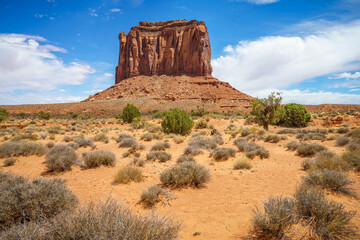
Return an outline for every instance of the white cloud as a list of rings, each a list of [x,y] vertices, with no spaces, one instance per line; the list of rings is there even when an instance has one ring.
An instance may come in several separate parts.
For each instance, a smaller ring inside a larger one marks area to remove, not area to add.
[[[41,18],[45,15],[41,14],[35,14],[34,16],[37,18]]]
[[[93,89],[91,90],[85,91],[82,93],[93,94],[103,91],[105,89]]]
[[[319,91],[311,92],[308,90],[302,91],[298,89],[285,90],[277,89],[265,89],[252,92],[251,93],[252,96],[261,98],[266,97],[272,92],[281,92],[283,99],[283,103],[287,103],[312,104],[360,104],[360,95],[335,92],[325,91]]]
[[[360,72],[356,72],[353,74],[346,72],[342,73],[333,75],[335,76],[330,76],[329,79],[356,79],[360,78]]]
[[[104,73],[104,76],[107,77],[113,77],[115,75],[111,73]]]
[[[360,38],[360,21],[356,21],[346,24],[337,24],[317,32],[304,36],[275,36],[263,37],[254,41],[241,41],[237,46],[227,46],[224,50],[224,55],[212,60],[213,71],[213,75],[223,81],[227,81],[235,87],[240,90],[248,93],[267,88],[284,88],[311,78],[348,71],[358,70],[360,67],[360,50],[359,46]]]
[[[274,3],[279,1],[281,0],[244,0],[250,3],[256,4],[259,5],[269,4]]]
[[[97,16],[99,15],[97,14],[95,9],[89,8],[89,12],[90,16],[98,17]]]
[[[6,105],[10,105],[27,104],[31,103],[32,104],[39,104],[58,103],[75,102],[79,102],[85,99],[87,97],[83,96],[74,96],[68,95],[56,96],[56,94],[51,92],[47,93],[42,93],[40,98],[38,93],[37,93],[32,92],[21,95],[17,95],[7,94],[0,93],[0,103]]]
[[[77,62],[73,62],[66,64],[52,52],[59,52],[66,53],[66,50],[53,45],[39,43],[47,41],[43,37],[18,34],[0,34],[0,92],[11,92],[15,90],[51,90],[56,88],[60,85],[77,85],[82,84],[89,74],[95,71],[87,64]]]
[[[121,13],[122,11],[122,10],[118,8],[115,8],[108,10],[113,13]]]

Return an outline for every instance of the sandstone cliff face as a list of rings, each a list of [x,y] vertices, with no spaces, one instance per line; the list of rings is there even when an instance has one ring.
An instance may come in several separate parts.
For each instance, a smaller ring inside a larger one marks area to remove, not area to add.
[[[119,34],[120,48],[118,65],[116,68],[116,75],[115,83],[118,83],[124,79],[141,75],[149,76],[158,75],[163,75],[178,76],[182,75],[195,76],[209,76],[212,72],[212,68],[210,63],[211,57],[211,50],[207,27],[203,21],[196,21],[179,20],[153,23],[147,22],[139,22],[139,26],[132,27],[128,34],[122,33]]]

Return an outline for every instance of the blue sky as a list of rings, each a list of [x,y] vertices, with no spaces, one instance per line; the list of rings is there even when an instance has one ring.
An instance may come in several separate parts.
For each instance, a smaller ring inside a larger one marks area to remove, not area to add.
[[[92,0],[0,0],[0,104],[47,103],[80,101],[92,94],[110,87],[114,82],[114,69],[118,61],[119,42],[117,37],[120,32],[127,32],[140,21],[164,21],[176,19],[201,20],[205,21],[209,31],[212,53],[213,76],[229,83],[239,90],[254,96],[264,97],[273,91],[282,91],[285,102],[294,102],[306,104],[337,103],[360,104],[360,0],[191,0],[102,0],[98,1]]]

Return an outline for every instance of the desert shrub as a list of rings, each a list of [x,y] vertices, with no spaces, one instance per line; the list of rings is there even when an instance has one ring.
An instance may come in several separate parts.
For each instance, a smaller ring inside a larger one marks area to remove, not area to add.
[[[204,166],[196,164],[195,162],[183,162],[176,166],[169,169],[167,169],[160,174],[160,180],[163,184],[171,186],[176,188],[180,188],[186,186],[197,187],[201,187],[202,185],[210,180],[210,174],[208,170]]]
[[[79,144],[75,143],[76,142],[73,142],[69,143],[66,145],[74,149],[75,150],[77,150],[79,148]]]
[[[159,240],[168,240],[177,239],[180,228],[180,224],[176,221],[168,217],[162,217],[152,212],[146,216],[133,214],[128,208],[121,206],[116,200],[108,199],[104,202],[96,203],[91,203],[86,206],[79,208],[75,213],[63,213],[44,223],[35,223],[31,222],[23,224],[11,229],[5,233],[4,237],[9,240],[22,239],[27,239],[46,240],[51,239],[55,240],[70,239],[136,239]]]
[[[142,144],[134,143],[136,144],[130,145],[132,146],[128,149],[129,153],[134,154],[136,154],[137,151],[140,151],[145,149],[145,146]]]
[[[347,136],[352,138],[353,139],[360,139],[360,130],[359,128],[355,128],[357,129],[354,129],[347,133]]]
[[[164,132],[167,133],[173,133],[182,135],[186,135],[190,133],[194,123],[187,113],[183,110],[177,109],[179,108],[174,108],[173,110],[166,112],[162,120],[161,126],[162,126]]]
[[[46,138],[48,135],[48,133],[46,132],[40,132],[39,135],[41,138],[42,139],[46,139]]]
[[[345,193],[346,194],[353,195],[353,191],[348,188],[347,186],[351,183],[347,176],[344,172],[340,171],[324,169],[323,170],[319,170],[311,172],[310,174],[303,179],[303,183],[308,186],[316,186],[318,185],[330,190],[337,192]]]
[[[350,239],[356,235],[357,235],[351,222],[351,219],[355,216],[355,212],[349,212],[344,210],[344,206],[340,203],[337,203],[333,201],[327,201],[324,196],[324,193],[315,188],[305,186],[299,188],[295,194],[296,204],[296,214],[313,221],[310,231],[315,238],[324,239]]]
[[[348,133],[349,132],[349,128],[346,128],[342,127],[337,129],[337,133],[342,134]]]
[[[294,103],[290,103],[282,107],[281,111],[281,115],[279,123],[288,127],[304,127],[311,119],[311,115],[307,112],[306,108],[302,105]]]
[[[200,154],[204,152],[198,147],[190,146],[188,148],[187,146],[184,150],[184,155],[188,155],[195,156]]]
[[[305,143],[301,143],[298,147],[297,150],[297,154],[300,156],[312,156],[316,154],[318,152],[322,151],[326,149],[325,147],[316,143],[308,143],[310,144]]]
[[[68,142],[72,141],[72,138],[69,136],[64,136],[63,139],[64,142]]]
[[[0,145],[0,157],[22,156],[37,155],[41,156],[45,154],[47,149],[42,145],[37,143],[29,142],[6,142]]]
[[[252,168],[252,164],[250,159],[246,157],[240,157],[242,158],[235,159],[234,164],[233,166],[235,170],[242,169],[250,169]]]
[[[348,162],[344,161],[341,157],[334,155],[336,154],[327,150],[323,150],[323,151],[318,152],[315,159],[312,163],[310,170],[321,170],[325,169],[332,170],[345,171],[349,170],[350,166],[349,166]]]
[[[344,146],[348,144],[350,140],[349,139],[348,137],[344,136],[338,136],[340,137],[336,138],[336,146]]]
[[[153,139],[157,139],[157,140],[161,139],[161,136],[158,134],[150,133],[146,133],[142,135],[141,135],[140,139],[146,141],[152,141]]]
[[[176,163],[177,161],[177,164],[179,164],[183,162],[195,162],[195,160],[193,156],[191,155],[186,155],[186,154],[181,156],[177,159]]]
[[[202,117],[210,112],[207,111],[203,108],[201,108],[197,107],[197,110],[191,110],[191,116]]]
[[[271,197],[266,201],[264,203],[264,212],[255,209],[252,221],[256,232],[259,236],[263,237],[270,236],[278,238],[276,239],[281,239],[284,234],[284,230],[292,224],[294,223],[295,219],[294,213],[293,211],[295,204],[293,199],[285,197],[286,198],[278,197]]]
[[[251,101],[251,103],[252,109],[251,114],[254,118],[256,122],[266,130],[268,130],[269,123],[270,124],[277,123],[278,119],[278,115],[282,98],[280,93],[272,93],[267,97],[269,98],[265,98],[261,99],[257,98]]]
[[[14,165],[17,160],[18,159],[12,158],[9,158],[5,159],[3,163],[5,167],[6,166],[7,168],[7,166],[11,166]]]
[[[231,157],[235,157],[236,150],[232,148],[216,148],[211,152],[211,156],[217,161],[225,161],[229,158]]]
[[[115,137],[115,141],[118,143],[122,141],[124,139],[128,138],[132,138],[133,140],[133,137],[127,134],[121,133],[116,139]]]
[[[49,142],[44,145],[49,149],[55,146],[55,143],[53,142]]]
[[[17,223],[32,220],[39,220],[45,217],[51,217],[64,211],[73,209],[78,202],[76,197],[65,185],[63,180],[59,179],[46,179],[40,178],[30,181],[21,176],[16,176],[9,173],[0,172],[0,228],[5,228]]]
[[[298,147],[299,147],[300,143],[296,141],[292,141],[288,143],[284,146],[288,149],[287,150],[295,151]]]
[[[171,160],[171,154],[165,152],[161,152],[153,151],[155,152],[151,152],[146,155],[147,160],[153,161],[158,160],[160,161],[158,162],[165,162]]]
[[[296,134],[297,132],[297,130],[295,129],[284,128],[286,129],[282,129],[277,132],[279,134]]]
[[[360,171],[360,151],[348,151],[343,153],[341,158],[346,162],[350,164],[351,166],[355,167],[356,172],[357,171]]]
[[[276,143],[280,141],[281,139],[281,137],[277,135],[269,135],[267,136],[266,136],[264,140],[265,142]]]
[[[0,122],[1,122],[6,119],[9,113],[8,113],[6,109],[2,108],[0,108]]]
[[[51,113],[49,112],[40,111],[38,114],[39,114],[39,118],[42,119],[49,120],[51,117]]]
[[[185,138],[181,136],[174,136],[173,139],[175,143],[180,144],[180,143],[184,142]]]
[[[166,142],[157,142],[152,146],[151,151],[164,151],[168,148],[170,148],[170,144]]]
[[[122,118],[125,123],[130,123],[136,118],[140,118],[141,116],[139,109],[132,104],[130,104],[128,103],[126,107],[123,108]]]
[[[145,118],[137,117],[133,119],[131,123],[131,127],[134,129],[143,129],[147,127],[149,123],[148,122]]]
[[[64,129],[60,126],[52,126],[47,129],[48,131],[48,133],[53,134],[60,134],[60,132]]]
[[[247,139],[240,138],[236,139],[235,138],[234,144],[238,147],[239,151],[244,152],[246,152],[246,157],[253,159],[255,156],[259,156],[261,159],[270,157],[269,156],[269,152],[262,147],[256,144],[257,143],[250,142],[250,143],[245,140]]]
[[[94,136],[94,141],[98,141],[106,143],[110,142],[109,141],[109,140],[108,136],[104,133],[100,133]]]
[[[196,122],[195,124],[195,128],[198,129],[203,129],[208,127],[208,125],[206,121],[202,119],[201,120]]]
[[[310,169],[314,164],[315,159],[306,159],[302,161],[301,165],[302,169],[306,171],[306,170],[310,170]]]
[[[241,131],[241,137],[245,137],[251,134],[251,130],[248,128],[242,128]]]
[[[113,182],[113,184],[126,184],[132,181],[137,182],[139,182],[143,180],[143,175],[140,169],[132,166],[126,166],[119,169],[119,170],[115,176]]]
[[[148,122],[145,126],[145,130],[146,130],[151,133],[155,133],[162,132],[162,128],[161,126],[149,123]]]
[[[296,138],[304,141],[313,140],[318,140],[325,141],[327,139],[325,134],[321,133],[310,132],[308,133],[301,133],[297,134]]]
[[[173,194],[172,194],[167,190],[157,185],[152,185],[154,186],[150,186],[147,190],[142,191],[141,198],[140,202],[144,204],[145,206],[150,208],[154,206],[158,203],[161,202],[164,204],[168,203],[171,200],[175,198]]]
[[[47,167],[49,171],[61,171],[70,170],[72,165],[77,161],[77,156],[73,148],[70,147],[65,145],[57,145],[50,149],[50,150],[46,155],[46,160],[45,162]]]
[[[12,138],[12,141],[16,141],[25,140],[35,141],[38,140],[38,136],[36,134],[32,133],[26,133],[24,134],[19,134]]]
[[[137,145],[137,143],[135,139],[133,138],[126,138],[122,139],[119,143],[119,147],[122,148],[131,147],[135,145]]]
[[[79,147],[87,147],[87,146],[91,147],[95,146],[92,139],[86,139],[78,137],[75,137],[73,140],[74,142],[78,144]]]
[[[135,165],[141,167],[145,166],[146,161],[145,160],[138,157],[134,157],[133,161],[131,162]]]
[[[347,148],[348,151],[360,151],[360,143],[356,141],[353,140],[349,142]]]
[[[265,150],[265,149],[261,147],[257,149],[252,151],[246,152],[245,156],[251,159],[252,159],[257,156],[261,157],[259,158],[261,159],[270,157],[269,156],[269,151]]]
[[[216,139],[212,137],[213,138],[200,137],[202,136],[196,135],[195,137],[195,135],[191,137],[188,144],[189,144],[189,146],[196,148],[209,149],[207,150],[213,149],[217,147],[217,143]]]
[[[115,154],[109,151],[104,151],[100,150],[102,151],[87,152],[84,157],[84,161],[86,166],[89,168],[95,168],[101,166],[99,165],[111,166],[115,166],[116,159]]]

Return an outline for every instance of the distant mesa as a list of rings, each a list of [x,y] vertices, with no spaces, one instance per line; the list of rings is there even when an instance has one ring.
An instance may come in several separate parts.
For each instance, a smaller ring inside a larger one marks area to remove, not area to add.
[[[174,101],[189,100],[196,101],[200,103],[212,103],[224,108],[235,108],[239,106],[249,105],[249,101],[254,98],[235,89],[228,84],[217,79],[211,76],[212,71],[211,62],[211,50],[208,30],[204,22],[195,20],[189,21],[184,19],[164,22],[139,22],[139,26],[132,27],[128,34],[121,32],[119,36],[120,47],[118,65],[115,69],[115,85],[104,91],[91,96],[83,101],[93,101],[126,98],[133,98],[146,97],[160,101]]]

